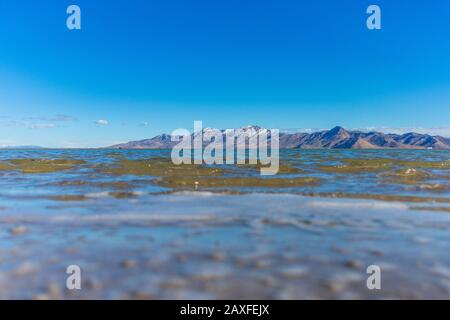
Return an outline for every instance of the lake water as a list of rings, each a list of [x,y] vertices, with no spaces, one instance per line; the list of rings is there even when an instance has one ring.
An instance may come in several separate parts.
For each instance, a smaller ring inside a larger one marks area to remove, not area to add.
[[[266,299],[333,298],[337,299],[450,298],[450,152],[429,150],[281,150],[281,172],[275,177],[261,177],[257,166],[178,167],[171,164],[168,150],[0,150],[0,298],[28,298],[45,299],[95,298]],[[82,271],[82,290],[66,290],[66,267],[78,264]],[[366,267],[377,264],[381,268],[382,290],[367,290]]]

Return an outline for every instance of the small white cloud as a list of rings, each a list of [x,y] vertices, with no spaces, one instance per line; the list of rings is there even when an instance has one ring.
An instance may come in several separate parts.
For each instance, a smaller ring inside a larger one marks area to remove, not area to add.
[[[79,120],[75,117],[70,115],[62,114],[58,114],[51,118],[51,121],[71,122]]]
[[[70,115],[62,114],[58,114],[50,117],[44,116],[34,117],[36,116],[22,118],[23,121],[34,121],[53,122],[70,122],[77,121],[77,118]]]
[[[104,119],[99,119],[101,120],[98,120],[94,123],[99,126],[104,126],[109,124],[109,121]]]
[[[148,122],[143,122],[138,125],[141,127],[147,127],[151,124]]]
[[[49,122],[35,121],[31,118],[27,119],[15,120],[14,119],[0,120],[0,126],[7,127],[27,128],[28,129],[50,129],[59,127],[59,126],[53,123]]]
[[[34,124],[29,124],[28,127],[30,129],[51,129],[56,127],[56,125],[54,124],[48,123],[36,123]]]

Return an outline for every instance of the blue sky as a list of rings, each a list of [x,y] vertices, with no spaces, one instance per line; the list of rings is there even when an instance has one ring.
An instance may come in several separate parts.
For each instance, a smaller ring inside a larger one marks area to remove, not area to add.
[[[192,128],[194,120],[203,120],[205,127],[234,128],[255,123],[268,128],[292,129],[299,128],[328,128],[337,125],[353,128],[382,128],[387,131],[414,129],[450,135],[450,2],[439,0],[416,1],[396,0],[245,0],[70,0],[17,0],[0,2],[0,145],[18,145],[29,144],[56,147],[91,147],[150,137],[179,128]],[[366,28],[366,9],[369,4],[378,4],[382,10],[382,30],[372,32]],[[71,4],[78,4],[82,11],[82,31],[69,31],[66,27],[66,8]]]

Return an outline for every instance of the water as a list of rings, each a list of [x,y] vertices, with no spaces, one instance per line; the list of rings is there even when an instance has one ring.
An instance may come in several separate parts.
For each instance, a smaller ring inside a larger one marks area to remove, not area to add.
[[[169,150],[7,150],[0,153],[0,298],[184,298],[188,299],[209,298],[297,299],[302,298],[372,299],[401,298],[450,298],[450,200],[448,151],[413,150],[281,150],[281,173],[275,177],[261,177],[257,168],[245,166],[219,166],[215,172],[173,168],[168,159]],[[78,264],[82,270],[82,291],[68,291],[65,286],[67,265]],[[382,272],[382,289],[371,291],[366,288],[366,267],[373,264],[380,265]],[[66,159],[64,163],[46,162],[42,160]],[[261,180],[276,178],[277,182]]]

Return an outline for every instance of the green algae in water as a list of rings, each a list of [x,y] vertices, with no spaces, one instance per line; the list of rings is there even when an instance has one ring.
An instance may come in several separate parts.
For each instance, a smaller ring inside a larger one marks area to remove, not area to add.
[[[450,169],[450,162],[446,161],[411,161],[382,158],[375,158],[373,159],[344,159],[340,160],[341,164],[335,165],[323,165],[318,167],[321,171],[329,173],[356,173],[379,172],[388,170],[395,166],[400,167],[406,167],[412,169]]]
[[[336,165],[323,165],[319,167],[319,170],[329,173],[357,173],[376,172],[390,169],[393,165],[394,161],[387,159],[341,159],[342,164]]]
[[[68,187],[74,187],[85,186],[89,186],[90,184],[90,182],[86,180],[74,180],[70,181],[70,180],[68,181],[59,181],[55,183],[50,183],[49,185],[55,186]]]
[[[279,165],[279,169],[277,173],[278,174],[302,174],[306,172],[304,170],[297,167],[290,163],[280,163]],[[263,168],[267,168],[267,166],[264,166],[260,164],[238,164],[237,167],[243,169],[249,169],[253,171],[258,171],[258,172]]]
[[[11,165],[7,163],[1,162],[0,163],[0,171],[4,171],[13,170]]]
[[[413,210],[428,211],[446,212],[449,212],[450,214],[450,207],[434,207],[422,206],[424,207],[418,206],[412,206],[409,208]]]
[[[222,176],[233,171],[231,170],[233,169],[214,166],[210,166],[203,164],[187,164],[177,165],[172,162],[170,158],[154,158],[147,160],[121,160],[111,166],[103,166],[101,169],[103,173],[117,175],[126,175],[149,176],[161,177],[198,176]],[[300,174],[305,172],[301,169],[289,164],[280,164],[279,170],[278,174]],[[259,165],[244,164],[235,166],[238,168],[245,169],[249,169],[253,171],[258,171],[265,166]]]
[[[133,188],[133,186],[132,182],[124,181],[99,182],[95,182],[87,180],[67,180],[63,181],[60,181],[49,185],[61,186],[66,187],[73,187],[82,186],[97,187],[103,189],[129,189]]]
[[[177,189],[177,188],[188,189],[222,188],[241,187],[272,188],[285,188],[296,187],[315,186],[319,184],[321,180],[317,178],[305,177],[283,178],[269,178],[247,177],[237,177],[219,178],[209,177],[205,178],[187,177],[164,177],[156,182],[162,186]]]
[[[173,164],[170,158],[154,158],[147,160],[120,160],[115,166],[109,167],[103,167],[102,171],[107,174],[120,175],[154,176],[158,177],[165,176],[220,176],[225,173],[224,169],[213,167],[209,167],[202,165],[189,164],[177,165]]]
[[[449,186],[447,185],[436,183],[418,183],[413,185],[414,189],[421,191],[435,191],[440,192],[445,191],[449,189]]]
[[[68,201],[66,202],[75,201],[84,201],[88,199],[86,196],[82,195],[59,195],[55,196],[50,196],[49,198],[50,200],[59,201]]]
[[[382,173],[380,176],[387,182],[401,184],[417,184],[422,182],[423,180],[428,179],[434,176],[430,173],[425,171],[412,168],[407,168],[409,169],[405,169],[397,170],[392,172]]]
[[[395,196],[412,195],[433,195],[438,192],[444,195],[448,188],[448,175],[444,177],[445,171],[450,165],[444,156],[428,155],[423,162],[417,154],[411,155],[405,152],[394,157],[392,153],[366,153],[354,152],[356,158],[352,158],[352,152],[344,151],[341,157],[325,152],[311,156],[306,155],[301,157],[297,154],[295,158],[290,155],[281,157],[279,175],[271,177],[260,177],[259,170],[264,166],[247,164],[235,165],[208,165],[204,164],[176,165],[172,163],[170,156],[156,155],[143,158],[140,150],[132,154],[113,154],[118,158],[113,162],[100,151],[99,158],[89,157],[86,164],[83,160],[72,160],[81,158],[78,154],[68,155],[53,155],[54,159],[36,156],[29,159],[23,159],[16,155],[10,160],[0,161],[0,170],[28,173],[41,173],[62,172],[49,178],[45,185],[66,187],[62,194],[69,194],[87,193],[100,190],[110,194],[114,198],[123,199],[135,197],[133,191],[137,187],[144,192],[152,192],[159,187],[190,190],[205,189],[225,192],[239,190],[246,187],[248,191],[268,188],[277,193],[277,189],[292,188],[294,192],[305,192],[294,188],[316,187],[317,192],[338,192],[346,193],[357,189],[348,190],[347,186],[361,185],[361,191],[366,186],[372,186],[371,192],[382,194],[389,188],[389,193]],[[348,174],[348,179],[337,182],[327,179],[340,174]],[[68,174],[64,171],[75,169]],[[387,194],[383,199],[390,200]],[[357,175],[366,173],[365,177]],[[71,176],[76,172],[78,176]],[[126,175],[137,176],[133,178]],[[15,179],[12,175],[9,179]]]
[[[10,171],[15,170],[30,174],[37,173],[50,173],[63,171],[72,169],[79,165],[86,163],[82,160],[58,159],[13,159],[5,161],[0,164],[0,170]]]
[[[425,168],[434,169],[450,169],[450,161],[407,161],[397,160],[395,163],[401,166],[413,168],[418,168],[427,169]]]
[[[136,193],[132,192],[123,191],[121,192],[109,192],[109,195],[116,199],[129,199],[134,198],[138,196]]]
[[[374,194],[344,193],[346,192],[334,192],[330,193],[301,193],[305,196],[316,197],[336,198],[353,199],[359,199],[376,200],[394,202],[400,202],[423,203],[450,203],[450,198],[430,197],[413,196],[403,195]]]

